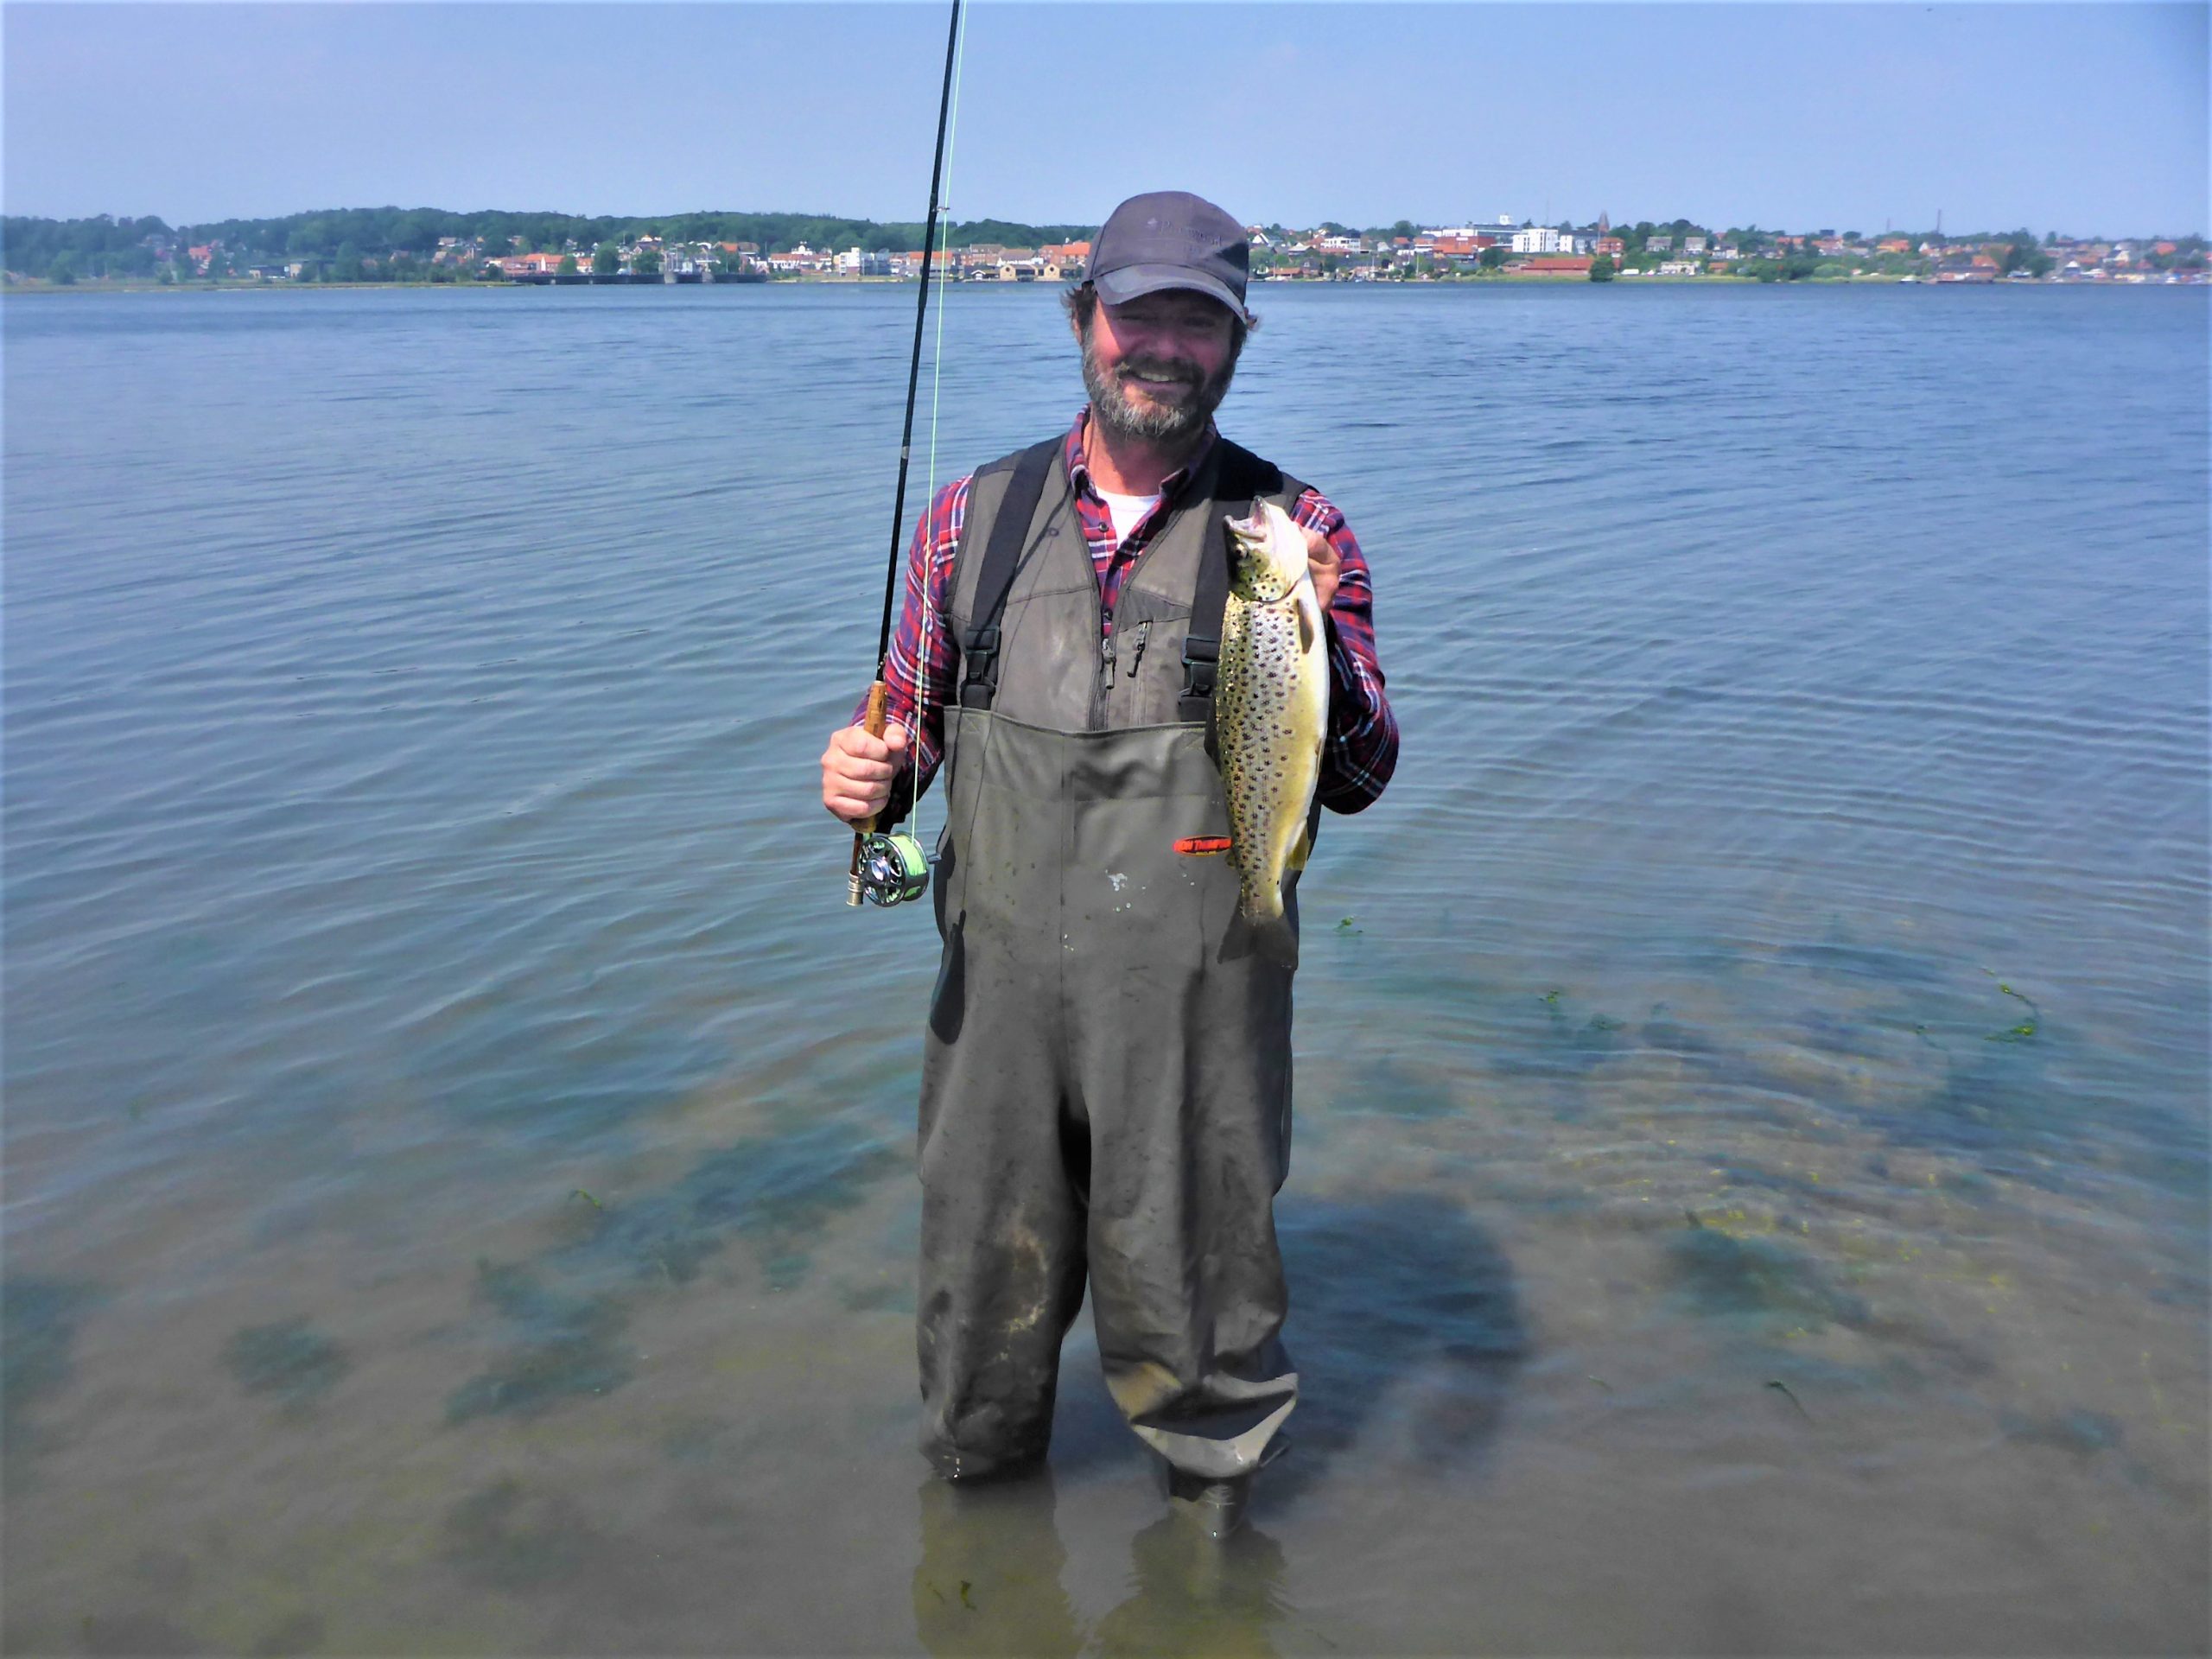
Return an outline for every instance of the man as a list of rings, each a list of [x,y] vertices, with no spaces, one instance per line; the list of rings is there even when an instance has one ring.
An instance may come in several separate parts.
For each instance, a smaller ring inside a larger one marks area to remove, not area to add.
[[[855,722],[834,734],[822,759],[823,804],[848,823],[885,811],[904,768],[948,769],[950,800],[933,880],[944,952],[925,1044],[918,1162],[925,1192],[918,1322],[925,1448],[940,1474],[959,1481],[1037,1464],[1048,1443],[1060,1344],[1089,1283],[1106,1380],[1130,1426],[1168,1462],[1170,1494],[1217,1535],[1231,1530],[1296,1399],[1297,1379],[1278,1338],[1287,1304],[1271,1205],[1287,1169],[1291,969],[1235,944],[1237,876],[1226,860],[1178,855],[1177,841],[1226,833],[1226,806],[1206,735],[1228,568],[1224,520],[1274,500],[1302,526],[1327,632],[1332,687],[1318,804],[1357,812],[1378,797],[1395,766],[1398,738],[1375,652],[1369,570],[1343,516],[1324,497],[1220,436],[1212,424],[1247,336],[1248,242],[1238,221],[1198,197],[1168,191],[1124,201],[1096,237],[1090,280],[1069,297],[1089,403],[1070,431],[955,482],[933,500],[909,555],[902,620],[886,667],[892,724],[880,740]]]

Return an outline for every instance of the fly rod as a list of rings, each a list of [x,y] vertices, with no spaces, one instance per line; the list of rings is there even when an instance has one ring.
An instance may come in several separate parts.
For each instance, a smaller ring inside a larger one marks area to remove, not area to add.
[[[899,461],[888,563],[880,628],[876,675],[868,692],[863,727],[871,736],[881,737],[887,722],[888,689],[886,678],[894,600],[899,584],[903,522],[932,257],[935,246],[947,135],[964,0],[952,1],[921,265],[912,349]],[[855,828],[849,876],[847,905],[858,906],[869,896],[884,904],[914,896],[915,868],[922,863],[918,842],[908,858],[906,849],[882,848],[871,858],[868,843],[875,837],[877,818],[872,816]],[[887,860],[901,876],[893,897],[878,877]],[[909,766],[918,763],[910,753]],[[917,683],[917,698],[925,688]]]

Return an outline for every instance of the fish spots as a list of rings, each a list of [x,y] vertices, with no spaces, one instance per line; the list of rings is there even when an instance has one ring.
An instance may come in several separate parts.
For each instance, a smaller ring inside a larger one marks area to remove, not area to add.
[[[1308,591],[1303,537],[1281,508],[1264,503],[1240,533],[1238,577],[1224,614],[1220,687],[1216,698],[1221,769],[1236,849],[1230,860],[1244,878],[1246,912],[1272,915],[1280,905],[1280,885],[1296,823],[1303,820],[1318,780],[1327,694],[1326,670],[1309,639],[1301,596]]]

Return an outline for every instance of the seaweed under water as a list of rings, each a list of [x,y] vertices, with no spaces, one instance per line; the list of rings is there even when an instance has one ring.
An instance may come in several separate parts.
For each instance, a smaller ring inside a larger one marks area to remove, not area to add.
[[[771,1288],[789,1289],[803,1281],[810,1266],[810,1247],[836,1217],[855,1208],[901,1160],[880,1141],[846,1121],[832,1119],[792,1133],[753,1137],[709,1154],[669,1186],[618,1201],[590,1195],[586,1233],[524,1263],[480,1262],[476,1290],[509,1331],[506,1357],[460,1386],[448,1399],[447,1420],[457,1423],[487,1413],[533,1414],[561,1402],[607,1394],[631,1380],[633,1367],[623,1337],[639,1298],[691,1285],[708,1262],[737,1239],[749,1243]]]
[[[90,1287],[57,1280],[38,1278],[9,1279],[0,1285],[0,1452],[13,1465],[37,1448],[31,1413],[68,1383],[73,1372],[73,1351],[82,1319],[99,1297]]]
[[[289,1414],[301,1415],[311,1409],[348,1372],[351,1362],[340,1344],[315,1328],[308,1316],[296,1317],[239,1329],[225,1346],[224,1360],[240,1387],[250,1394],[275,1395]]]

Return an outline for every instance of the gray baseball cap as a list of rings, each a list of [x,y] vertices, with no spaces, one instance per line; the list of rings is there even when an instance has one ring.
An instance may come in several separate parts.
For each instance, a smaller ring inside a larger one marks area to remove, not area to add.
[[[1249,245],[1243,226],[1218,207],[1188,192],[1149,192],[1129,199],[1116,208],[1098,233],[1090,260],[1090,279],[1107,304],[1119,304],[1147,294],[1175,289],[1201,293],[1228,305],[1238,320],[1250,321],[1243,303],[1249,272]]]

